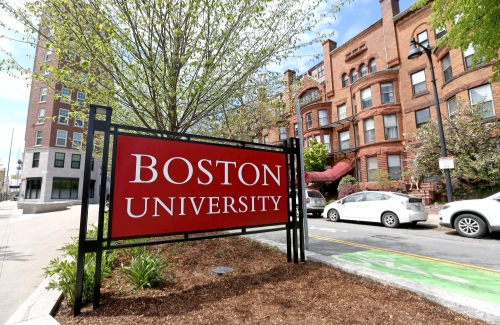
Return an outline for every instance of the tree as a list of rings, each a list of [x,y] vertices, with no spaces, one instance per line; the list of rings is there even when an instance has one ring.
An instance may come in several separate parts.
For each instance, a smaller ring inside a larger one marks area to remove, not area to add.
[[[326,163],[327,149],[325,145],[319,142],[315,139],[309,141],[309,146],[305,147],[303,155],[304,159],[304,167],[305,171],[323,171]]]
[[[1,68],[12,73],[19,72],[27,79],[40,80],[60,96],[53,86],[62,83],[67,89],[79,90],[87,95],[86,102],[115,107],[114,117],[118,122],[151,128],[180,132],[192,131],[206,117],[222,117],[247,90],[254,93],[257,89],[248,89],[250,85],[260,86],[250,80],[263,72],[263,67],[288,57],[298,48],[325,38],[326,35],[319,35],[302,44],[301,37],[339,9],[336,4],[318,13],[324,2],[319,0],[300,2],[296,0],[231,0],[225,1],[163,0],[147,1],[89,0],[84,2],[73,0],[30,0],[18,9],[6,0],[0,0],[0,6],[26,27],[17,40],[41,47],[44,52],[53,51],[52,56],[65,60],[64,64],[53,65],[48,62],[36,62],[34,71],[23,67],[12,58],[2,62]],[[75,110],[81,109],[75,104]]]
[[[374,181],[378,182],[382,189],[390,187],[392,183],[390,173],[386,170],[376,169],[378,170],[374,170],[371,176],[369,181]]]
[[[455,168],[450,170],[450,174],[454,193],[456,197],[472,197],[477,192],[484,188],[492,188],[500,184],[500,135],[498,123],[484,121],[480,113],[483,109],[481,102],[472,108],[468,102],[457,101],[456,111],[452,117],[443,119],[443,126],[448,156],[454,158]],[[403,141],[404,149],[411,155],[407,162],[407,167],[414,176],[428,175],[440,175],[444,177],[443,171],[439,169],[438,160],[441,154],[437,124],[435,120],[430,120],[419,129],[416,134],[408,134],[412,141]]]
[[[436,41],[436,46],[445,46],[456,49],[467,50],[471,45],[474,49],[473,63],[488,62],[499,59],[500,39],[500,5],[497,0],[456,0],[452,1],[446,0],[436,0],[431,3],[432,15],[428,23],[436,29],[447,28],[447,33]],[[500,60],[493,65],[493,75],[491,81],[500,81]],[[429,0],[418,0],[412,4],[411,9],[413,10],[421,8],[428,4]]]

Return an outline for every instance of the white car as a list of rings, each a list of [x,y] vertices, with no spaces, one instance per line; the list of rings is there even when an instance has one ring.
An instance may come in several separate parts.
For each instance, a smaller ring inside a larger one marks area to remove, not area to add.
[[[394,228],[398,227],[400,223],[410,223],[415,224],[419,221],[426,221],[428,216],[421,198],[398,193],[377,191],[365,191],[352,194],[337,201],[327,205],[324,210],[324,214],[330,221],[349,220],[353,220],[371,222],[378,222],[389,228]]]
[[[455,229],[461,236],[473,238],[482,237],[489,232],[500,231],[500,192],[497,193],[483,199],[457,201],[445,204],[439,212],[441,226]]]

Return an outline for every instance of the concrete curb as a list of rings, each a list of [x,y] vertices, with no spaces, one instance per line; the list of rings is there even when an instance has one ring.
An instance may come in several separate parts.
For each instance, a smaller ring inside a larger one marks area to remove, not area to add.
[[[454,311],[463,314],[472,318],[480,319],[491,324],[496,324],[500,325],[500,309],[497,305],[423,284],[400,278],[396,276],[373,270],[367,269],[353,263],[338,260],[334,258],[311,252],[306,250],[306,260],[322,263],[342,270],[386,285],[411,291],[422,297],[449,308]],[[16,311],[9,319],[5,325],[56,325],[60,324],[51,316],[56,314],[63,297],[62,292],[58,290],[48,290],[46,287],[50,281],[57,278],[54,276],[44,280],[23,304]],[[247,237],[253,240],[269,246],[274,246],[286,253],[286,245],[252,235]]]

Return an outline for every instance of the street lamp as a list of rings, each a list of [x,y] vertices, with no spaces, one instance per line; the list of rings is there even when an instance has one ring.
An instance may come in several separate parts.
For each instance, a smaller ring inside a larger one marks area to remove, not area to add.
[[[419,58],[422,54],[422,50],[425,52],[429,60],[430,66],[431,76],[431,80],[433,87],[434,96],[437,116],[439,137],[440,138],[441,154],[442,157],[447,157],[447,153],[445,140],[440,109],[439,100],[436,83],[433,64],[431,54],[431,50],[427,47],[418,42],[412,37],[410,39],[410,51],[407,58],[413,60]],[[444,169],[446,186],[447,198],[448,202],[452,202],[453,200],[450,173],[449,169]],[[417,48],[416,44],[417,45],[421,48]]]

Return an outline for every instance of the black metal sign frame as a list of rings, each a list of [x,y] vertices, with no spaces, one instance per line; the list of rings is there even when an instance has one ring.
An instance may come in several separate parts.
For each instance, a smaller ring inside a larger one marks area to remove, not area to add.
[[[290,138],[283,141],[281,146],[270,145],[224,139],[130,126],[111,123],[112,107],[90,105],[85,161],[78,249],[74,316],[80,315],[82,304],[85,253],[96,253],[93,300],[93,308],[97,309],[100,305],[100,291],[102,254],[104,250],[199,240],[280,231],[286,230],[287,262],[292,262],[292,250],[294,263],[298,263],[300,246],[300,261],[305,262],[303,218],[303,210],[297,206],[297,202],[302,202],[302,181],[296,181],[302,178],[299,166],[301,157],[299,138]],[[203,143],[220,146],[237,147],[259,151],[272,151],[286,155],[287,168],[286,172],[288,193],[287,203],[289,215],[288,222],[269,225],[258,225],[247,227],[230,228],[170,234],[167,235],[184,235],[179,238],[169,239],[147,240],[156,237],[166,236],[165,234],[149,236],[131,237],[129,238],[144,238],[145,242],[123,243],[117,242],[111,239],[112,208],[116,158],[116,142],[118,133],[152,138]],[[97,229],[97,238],[86,238],[88,217],[91,166],[96,134],[103,135],[102,152],[101,180]],[[113,136],[113,143],[111,165],[110,195],[108,224],[108,232],[104,238],[104,229],[106,198],[106,186],[111,136]],[[214,235],[192,236],[198,233],[210,233]],[[232,232],[220,233],[214,233],[228,230]]]

